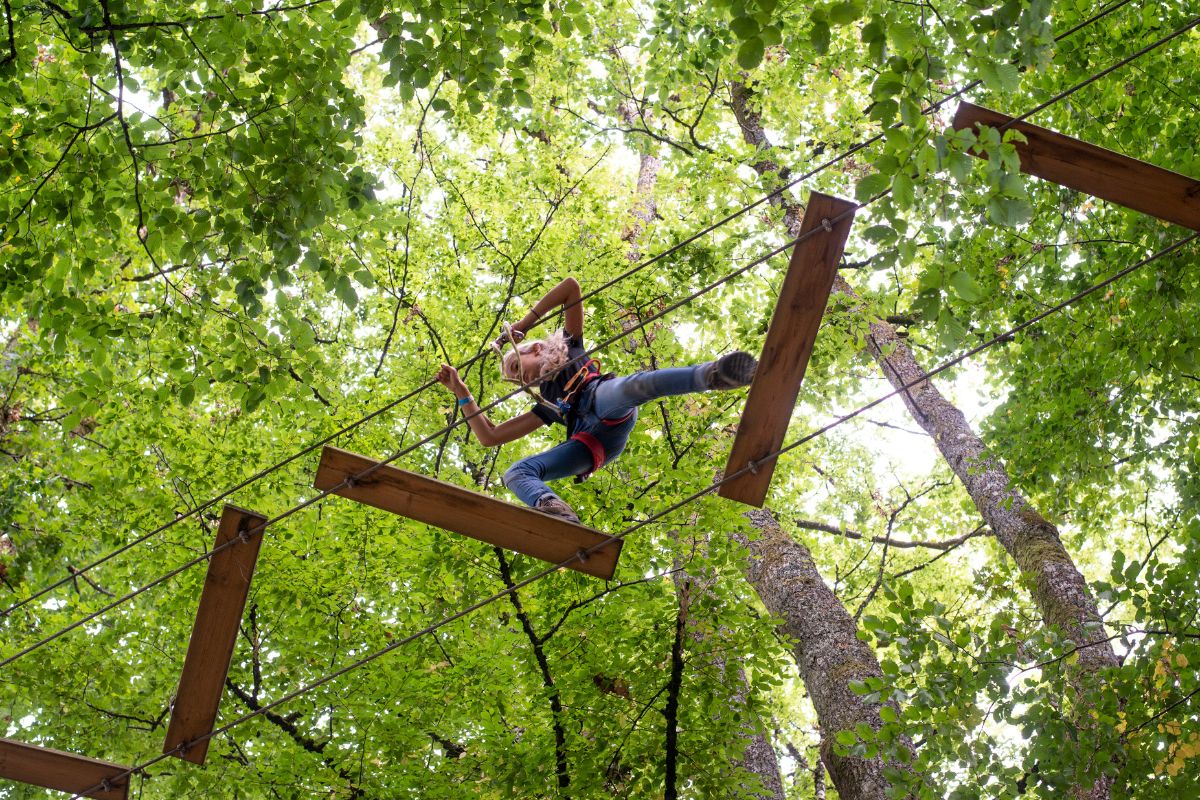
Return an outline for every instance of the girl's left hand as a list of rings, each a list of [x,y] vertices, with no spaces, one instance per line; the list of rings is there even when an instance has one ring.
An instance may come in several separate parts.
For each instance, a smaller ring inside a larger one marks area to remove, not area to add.
[[[465,384],[460,377],[457,370],[453,366],[442,364],[436,376],[436,380],[444,385],[457,397],[463,397],[469,395],[469,391]]]

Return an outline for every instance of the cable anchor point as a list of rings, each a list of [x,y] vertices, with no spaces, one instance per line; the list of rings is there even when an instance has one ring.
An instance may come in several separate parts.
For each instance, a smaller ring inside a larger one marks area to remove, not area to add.
[[[576,556],[581,563],[586,563],[589,559],[589,555],[586,550],[581,548],[576,552]]]
[[[833,232],[833,226],[831,222],[828,218],[822,218],[821,223],[822,228],[827,232]]]

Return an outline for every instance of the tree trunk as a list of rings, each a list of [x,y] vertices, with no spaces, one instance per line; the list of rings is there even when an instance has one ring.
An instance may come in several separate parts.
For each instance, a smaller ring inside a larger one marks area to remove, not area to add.
[[[1115,654],[1107,639],[1097,607],[1084,579],[1063,546],[1056,527],[1035,510],[1013,486],[1002,462],[988,451],[960,411],[947,400],[928,379],[901,394],[915,421],[933,438],[940,452],[964,485],[986,524],[1023,572],[1032,579],[1034,599],[1046,624],[1058,626],[1075,644],[1096,643],[1079,651],[1079,669],[1087,673],[1117,665]],[[868,348],[886,374],[896,389],[925,376],[911,351],[888,322],[871,322]],[[835,290],[855,297],[853,290],[839,277],[835,282]]]
[[[654,154],[654,144],[652,142],[643,146],[640,151],[639,173],[637,183],[636,199],[630,210],[631,219],[622,234],[622,239],[630,244],[625,257],[630,261],[637,262],[642,256],[639,240],[641,232],[655,219],[657,208],[654,192],[657,176],[662,160]],[[638,117],[632,101],[621,104],[618,111],[624,121],[631,126]]]
[[[1063,546],[1056,527],[1035,510],[1013,485],[1001,461],[989,453],[962,413],[941,395],[931,381],[925,380],[901,394],[904,402],[918,424],[928,433],[965,488],[994,535],[1034,585],[1033,598],[1046,624],[1056,626],[1081,650],[1070,680],[1081,689],[1089,688],[1103,678],[1097,673],[1118,663],[1085,580]],[[892,325],[879,319],[871,322],[867,348],[894,387],[899,388],[926,375]],[[743,85],[733,86],[733,109],[747,141],[762,150],[771,148],[757,116],[748,104],[753,92]],[[1090,787],[1074,787],[1073,796],[1088,800],[1104,800],[1110,795],[1111,781],[1103,777]],[[834,283],[834,291],[857,298],[853,289],[839,274]],[[790,234],[798,235],[800,215],[788,212],[785,218]],[[779,169],[768,159],[760,174]]]
[[[793,653],[822,730],[821,758],[842,800],[884,800],[891,785],[884,772],[889,765],[880,755],[872,759],[836,755],[831,737],[862,722],[877,731],[883,726],[879,703],[869,702],[849,689],[852,682],[884,677],[873,651],[857,637],[857,626],[843,605],[822,579],[807,548],[783,531],[770,511],[763,509],[747,513],[760,534],[754,539],[735,533],[735,538],[751,552],[745,574],[770,613],[783,619],[783,630],[793,643]],[[905,736],[897,743],[912,755],[912,745]],[[890,767],[905,770],[904,764],[891,762]]]

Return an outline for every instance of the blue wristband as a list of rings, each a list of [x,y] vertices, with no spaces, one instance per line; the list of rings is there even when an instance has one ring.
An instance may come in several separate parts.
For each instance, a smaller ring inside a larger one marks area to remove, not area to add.
[[[473,402],[473,398],[469,395],[465,397],[457,399],[457,405],[460,407],[464,407],[469,403]]]

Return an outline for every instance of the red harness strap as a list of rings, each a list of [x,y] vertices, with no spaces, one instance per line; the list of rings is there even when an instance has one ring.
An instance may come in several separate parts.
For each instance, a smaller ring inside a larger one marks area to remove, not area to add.
[[[570,437],[571,440],[578,441],[588,448],[592,457],[593,464],[591,469],[587,472],[580,476],[577,476],[577,480],[583,480],[601,467],[605,463],[606,457],[604,447],[596,437],[589,433],[583,432],[579,432]]]
[[[627,414],[619,418],[613,419],[602,419],[601,422],[608,426],[615,426],[624,423],[634,414],[634,410],[630,410]]]

